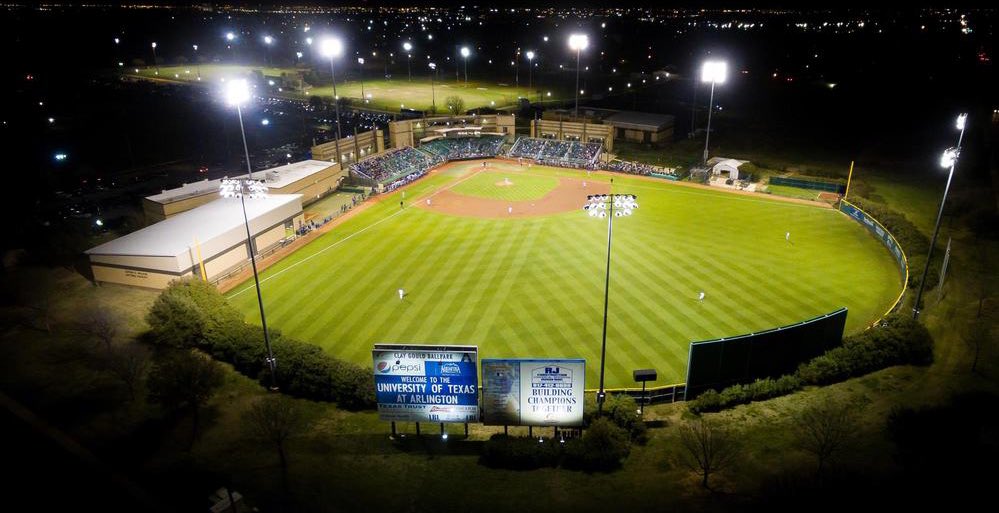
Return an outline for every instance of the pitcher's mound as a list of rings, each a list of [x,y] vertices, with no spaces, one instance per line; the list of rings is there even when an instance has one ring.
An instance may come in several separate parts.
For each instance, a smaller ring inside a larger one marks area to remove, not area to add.
[[[509,181],[499,181],[501,182],[497,182],[493,185],[500,187],[507,187],[512,186],[515,184],[513,182]]]

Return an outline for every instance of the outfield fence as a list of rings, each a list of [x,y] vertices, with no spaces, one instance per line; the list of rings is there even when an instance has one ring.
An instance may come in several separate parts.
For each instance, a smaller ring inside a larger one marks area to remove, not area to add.
[[[780,185],[835,193],[839,194],[843,194],[846,188],[845,184],[837,182],[832,182],[810,179],[791,177],[784,177],[772,176],[768,182],[772,185]]]
[[[898,296],[882,317],[872,323],[867,328],[875,326],[885,317],[897,310],[902,303],[908,282],[909,270],[906,255],[895,238],[877,219],[846,200],[842,199],[839,205],[839,210],[849,216],[863,226],[876,237],[889,251],[895,258],[902,281],[902,288]]]

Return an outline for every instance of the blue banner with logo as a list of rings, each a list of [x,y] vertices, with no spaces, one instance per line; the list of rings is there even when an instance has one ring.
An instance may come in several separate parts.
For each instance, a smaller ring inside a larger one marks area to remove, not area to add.
[[[478,399],[477,350],[476,346],[427,346],[378,344],[373,350],[375,390],[380,419],[386,421],[413,422],[478,422]]]

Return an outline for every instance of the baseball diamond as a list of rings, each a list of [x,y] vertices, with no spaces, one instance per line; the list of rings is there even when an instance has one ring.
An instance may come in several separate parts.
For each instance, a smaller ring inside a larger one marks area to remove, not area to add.
[[[382,196],[330,232],[261,273],[261,285],[269,325],[290,336],[319,345],[332,354],[368,366],[374,343],[477,344],[481,357],[582,357],[587,361],[587,387],[598,381],[607,226],[581,211],[587,195],[611,192],[637,194],[640,209],[615,223],[608,326],[606,382],[608,387],[632,386],[631,371],[642,368],[657,368],[660,385],[684,380],[690,342],[744,334],[792,323],[848,307],[847,333],[862,330],[891,307],[902,285],[894,259],[870,233],[839,211],[810,202],[787,201],[706,189],[650,178],[574,170],[490,159],[484,168],[481,160],[448,163],[402,189]],[[226,296],[254,323],[260,319],[251,281],[233,288]],[[401,191],[406,191],[405,206],[400,210]]]

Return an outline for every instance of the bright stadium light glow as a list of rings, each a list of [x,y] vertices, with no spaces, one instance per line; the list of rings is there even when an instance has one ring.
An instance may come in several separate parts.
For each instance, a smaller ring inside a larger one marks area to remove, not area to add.
[[[588,36],[584,34],[574,34],[569,37],[568,43],[570,48],[577,51],[585,50],[588,46]]]
[[[157,48],[157,43],[152,41],[151,46],[153,49]]]
[[[59,161],[63,161],[67,159],[68,155],[65,153],[56,153],[54,156],[55,160]]]
[[[269,119],[265,118],[261,120],[261,124],[264,126],[268,126],[270,123]]]
[[[529,61],[532,61],[535,56],[535,53],[532,51],[527,51],[525,55]]]
[[[270,45],[274,42],[274,38],[273,37],[268,35],[263,38],[265,44]]]
[[[723,61],[706,61],[702,66],[702,82],[719,83],[724,83],[727,75],[727,63]]]
[[[365,64],[365,59],[362,57],[358,57],[357,60],[358,64],[362,65]]]
[[[237,198],[244,197],[252,199],[266,198],[268,189],[262,181],[247,179],[231,179],[225,178],[221,180],[219,192],[221,197],[230,198]]]
[[[251,95],[249,85],[245,79],[239,79],[235,80],[227,81],[225,88],[225,101],[231,105],[238,106],[244,104],[249,100]]]
[[[306,44],[311,46],[313,43],[313,38],[311,37],[307,37],[305,41],[306,41]]]
[[[460,51],[461,55],[466,58],[470,56],[470,51],[468,47],[462,47]]]
[[[943,168],[950,168],[955,164],[960,152],[957,148],[949,148],[943,152],[940,161],[940,166]]]
[[[343,50],[343,45],[340,39],[331,37],[323,40],[320,45],[320,52],[324,57],[331,58],[339,56]]]
[[[225,36],[226,40],[231,42],[232,41],[234,40],[236,36],[235,35],[233,32],[227,32]]]
[[[411,51],[413,47],[411,43],[407,41],[403,45],[404,50],[408,52],[410,52]]]
[[[963,131],[965,128],[967,116],[967,113],[962,113],[957,117],[956,124],[956,128]]]

